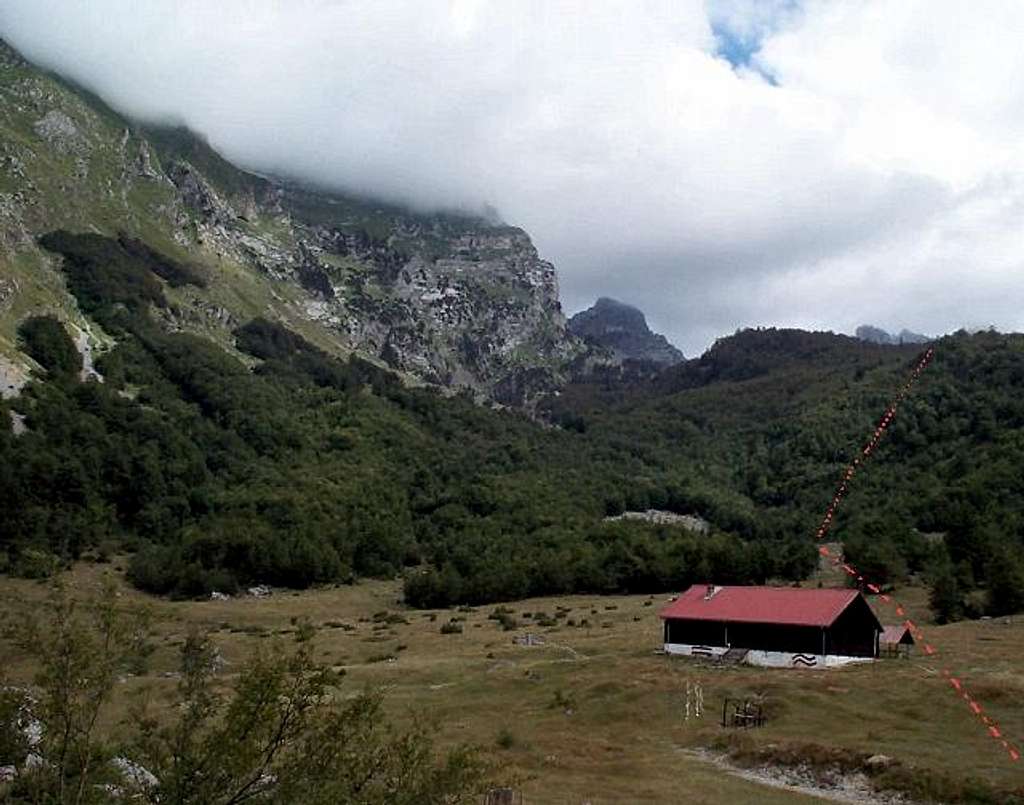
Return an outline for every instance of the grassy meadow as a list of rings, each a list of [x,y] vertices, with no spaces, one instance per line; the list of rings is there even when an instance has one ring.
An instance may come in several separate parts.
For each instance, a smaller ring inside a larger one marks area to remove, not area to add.
[[[943,662],[956,671],[1011,736],[1023,735],[1024,619],[994,619],[925,629],[942,653],[938,658],[915,657],[826,672],[719,667],[659,654],[661,627],[657,614],[667,596],[579,596],[533,599],[506,604],[505,624],[490,617],[495,607],[423,611],[405,608],[398,582],[374,581],[294,593],[281,591],[265,598],[175,602],[149,597],[123,585],[124,600],[151,608],[153,652],[145,675],[123,678],[103,728],[114,732],[137,696],[159,699],[173,688],[178,648],[191,623],[211,631],[225,660],[224,679],[261,643],[288,638],[303,617],[318,627],[318,657],[347,673],[339,696],[371,685],[386,688],[389,711],[398,718],[417,712],[436,719],[442,742],[471,742],[485,746],[519,775],[527,804],[614,803],[812,802],[812,797],[738,778],[685,751],[720,742],[725,731],[718,725],[724,696],[763,696],[769,724],[741,739],[755,747],[802,743],[886,754],[920,770],[940,770],[957,777],[975,775],[1003,788],[1021,785],[1022,766],[1011,762],[939,676]],[[48,593],[44,583],[0,578],[0,610],[9,621],[37,609]],[[86,594],[113,565],[81,563],[68,576],[75,589]],[[8,678],[27,682],[33,669],[13,645],[0,645]],[[701,682],[705,699],[705,718],[684,720],[685,682]],[[926,619],[924,590],[909,587],[900,596],[913,615]],[[544,638],[544,645],[518,646],[513,638],[530,633]],[[454,619],[463,631],[443,634],[440,628]],[[882,622],[893,622],[896,616],[882,612]]]

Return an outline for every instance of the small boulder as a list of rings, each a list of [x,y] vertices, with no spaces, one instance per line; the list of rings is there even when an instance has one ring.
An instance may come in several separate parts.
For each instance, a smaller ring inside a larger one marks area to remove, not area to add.
[[[869,757],[865,762],[865,766],[871,769],[882,769],[887,768],[892,765],[893,761],[891,757],[883,754],[876,754]]]
[[[147,789],[156,786],[159,782],[155,775],[154,775],[144,767],[124,757],[116,757],[112,759],[112,764],[129,784],[137,788]]]
[[[33,125],[34,132],[60,152],[82,155],[88,150],[88,142],[73,119],[61,110],[51,110]]]

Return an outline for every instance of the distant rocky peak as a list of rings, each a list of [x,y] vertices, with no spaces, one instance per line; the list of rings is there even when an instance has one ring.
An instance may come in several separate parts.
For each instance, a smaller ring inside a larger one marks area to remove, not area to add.
[[[684,361],[684,355],[662,335],[654,333],[649,329],[643,312],[632,306],[607,297],[600,297],[593,306],[573,316],[568,323],[570,333],[611,351],[617,360],[642,360],[667,365],[673,365]]]
[[[635,330],[650,333],[645,316],[638,308],[608,297],[599,297],[591,308],[578,314],[581,318],[592,314],[605,322],[608,326],[618,326],[631,330]]]
[[[856,337],[861,340],[879,344],[888,345],[913,344],[926,343],[932,340],[929,336],[913,332],[905,328],[896,334],[891,334],[880,328],[870,325],[861,325],[855,331]]]

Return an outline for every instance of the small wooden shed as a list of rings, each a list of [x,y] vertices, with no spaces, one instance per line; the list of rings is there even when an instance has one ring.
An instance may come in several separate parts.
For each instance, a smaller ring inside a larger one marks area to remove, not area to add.
[[[905,622],[904,624],[884,626],[879,642],[881,656],[890,657],[909,657],[915,642],[909,627]]]

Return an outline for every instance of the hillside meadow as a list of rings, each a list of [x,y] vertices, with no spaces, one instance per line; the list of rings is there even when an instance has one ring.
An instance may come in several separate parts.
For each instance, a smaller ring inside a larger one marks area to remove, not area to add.
[[[497,606],[418,611],[403,606],[399,581],[368,581],[355,584],[218,600],[171,602],[122,586],[121,599],[127,608],[147,606],[153,614],[149,639],[153,649],[143,674],[122,677],[101,729],[116,737],[133,702],[144,696],[157,703],[170,699],[180,644],[192,624],[210,632],[226,663],[220,675],[225,684],[250,653],[274,641],[287,641],[304,619],[317,627],[317,659],[346,673],[337,696],[351,696],[368,686],[384,689],[389,713],[398,720],[425,715],[435,721],[441,745],[468,742],[485,747],[520,780],[526,803],[537,805],[561,803],[812,802],[811,796],[738,778],[690,751],[729,744],[737,755],[806,759],[843,756],[846,751],[887,754],[908,769],[908,780],[938,779],[965,802],[1001,801],[983,797],[1021,785],[1021,772],[950,691],[938,672],[943,665],[953,668],[1012,737],[1024,734],[1019,670],[1024,662],[1024,620],[996,619],[926,627],[927,635],[942,651],[938,658],[882,661],[870,666],[820,672],[721,667],[660,655],[660,610],[666,595],[574,596],[535,598]],[[45,583],[5,578],[0,581],[0,607],[10,624],[39,607],[49,593]],[[761,698],[769,718],[766,727],[739,735],[718,725],[724,696]],[[98,586],[103,573],[118,573],[114,565],[78,563],[65,578],[82,595]],[[9,679],[29,682],[34,668],[10,642],[0,645]],[[705,718],[684,720],[686,681],[704,685]],[[924,589],[899,590],[912,615],[927,621]],[[521,646],[513,639],[530,634],[543,638],[543,645]],[[971,776],[984,781],[979,795],[963,784]],[[893,613],[881,612],[882,622],[893,622]]]

